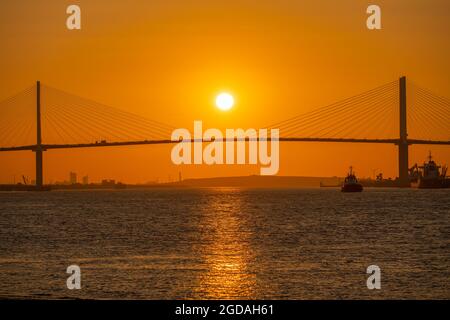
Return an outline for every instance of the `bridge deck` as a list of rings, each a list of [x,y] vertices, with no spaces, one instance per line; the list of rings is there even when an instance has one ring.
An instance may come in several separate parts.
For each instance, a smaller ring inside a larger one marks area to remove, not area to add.
[[[87,148],[100,147],[128,146],[139,145],[173,144],[177,143],[180,141],[164,140],[145,140],[141,141],[111,142],[90,143],[82,144],[43,144],[42,146],[43,150],[60,149]],[[341,143],[367,143],[390,144],[398,144],[400,139],[351,139],[323,138],[281,138],[277,139],[281,142],[318,142]],[[443,141],[421,140],[409,139],[407,144],[438,145],[450,145],[450,141]],[[0,148],[0,152],[15,151],[36,150],[36,145],[29,145],[27,146],[21,146]],[[211,141],[201,140],[186,140],[183,142],[203,142],[207,143]],[[244,139],[247,141],[254,140],[258,141],[263,139]],[[243,141],[238,139],[234,139],[230,141]],[[231,140],[224,139],[220,139],[224,142]],[[264,139],[264,140],[270,141],[272,139]]]

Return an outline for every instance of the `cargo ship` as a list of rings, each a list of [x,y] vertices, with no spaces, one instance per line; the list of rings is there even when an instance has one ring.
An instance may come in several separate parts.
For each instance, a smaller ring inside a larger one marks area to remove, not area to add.
[[[361,192],[363,191],[363,187],[358,181],[354,172],[353,171],[353,167],[350,167],[349,173],[345,179],[341,189],[342,192]]]
[[[446,178],[447,170],[447,166],[440,166],[434,161],[430,151],[428,158],[428,162],[423,163],[423,166],[419,166],[416,164],[408,171],[410,171],[411,186],[423,189],[450,188],[450,178]]]

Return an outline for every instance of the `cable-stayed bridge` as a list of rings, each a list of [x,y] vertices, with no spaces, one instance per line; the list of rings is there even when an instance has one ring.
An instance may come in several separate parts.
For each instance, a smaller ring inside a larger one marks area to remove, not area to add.
[[[291,142],[320,142],[375,143],[394,144],[398,146],[399,186],[409,186],[408,167],[408,146],[413,144],[450,145],[450,99],[438,95],[411,82],[406,83],[406,78],[402,77],[399,81],[394,81],[340,101],[265,127],[280,129],[280,141]],[[5,100],[0,103],[0,152],[28,150],[36,152],[36,184],[39,190],[43,185],[43,153],[48,150],[57,149],[179,143],[171,140],[171,134],[176,127],[152,120],[53,88],[37,82],[36,84]]]

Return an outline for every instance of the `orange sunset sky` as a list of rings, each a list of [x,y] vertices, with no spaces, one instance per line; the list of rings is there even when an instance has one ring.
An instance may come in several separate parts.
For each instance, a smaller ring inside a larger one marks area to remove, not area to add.
[[[0,101],[20,91],[39,80],[48,85],[112,106],[178,127],[192,128],[194,120],[203,120],[205,128],[256,128],[292,117],[398,79],[402,75],[442,96],[450,97],[450,2],[446,0],[398,0],[394,1],[324,0],[254,0],[198,1],[188,0],[117,1],[111,0],[62,1],[46,0],[17,0],[0,3]],[[109,178],[131,183],[175,179],[180,171],[185,178],[259,174],[259,166],[175,166],[170,162],[171,145],[50,151],[44,154],[45,182],[67,180],[70,171],[89,176],[91,181]],[[393,178],[398,174],[396,146],[384,145],[314,143],[283,143],[280,152],[280,175],[329,176],[344,176],[351,163],[359,176],[372,176],[374,168]],[[34,179],[34,154],[28,151],[0,153],[0,183],[9,183],[23,174]],[[424,161],[430,149],[439,163],[450,164],[450,147],[411,146],[410,151],[410,164]],[[366,28],[366,7],[373,2],[382,8],[382,30],[371,31]],[[79,4],[82,12],[82,29],[71,31],[66,28],[66,7],[71,4]],[[236,99],[236,106],[226,113],[214,107],[214,97],[222,91],[230,91]]]

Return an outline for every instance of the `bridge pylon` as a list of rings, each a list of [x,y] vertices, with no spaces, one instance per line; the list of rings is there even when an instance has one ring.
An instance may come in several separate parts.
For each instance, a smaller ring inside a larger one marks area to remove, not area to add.
[[[407,130],[407,111],[406,88],[406,77],[404,76],[399,79],[399,125],[400,133],[398,145],[398,164],[399,168],[398,185],[401,187],[410,187],[409,173],[408,152],[409,146]]]
[[[40,81],[37,81],[36,86],[36,126],[37,130],[36,135],[36,147],[34,151],[36,155],[36,190],[43,190],[43,152],[44,150],[42,146],[41,118],[41,90]]]

